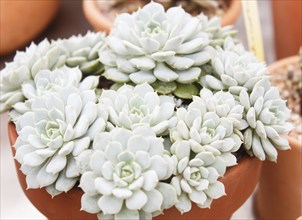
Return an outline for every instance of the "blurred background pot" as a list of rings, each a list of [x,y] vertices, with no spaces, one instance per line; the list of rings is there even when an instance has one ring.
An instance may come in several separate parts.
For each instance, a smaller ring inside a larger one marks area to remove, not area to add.
[[[27,45],[31,41],[40,33],[41,33],[54,17],[59,7],[59,0],[44,0],[36,1],[38,0],[10,1],[8,0],[4,1],[0,0],[0,40],[0,54],[1,56],[12,52]]]
[[[229,169],[221,180],[221,181],[225,186],[227,196],[221,198],[213,201],[210,209],[201,209],[194,205],[193,206],[191,211],[182,215],[180,213],[176,208],[165,210],[164,214],[154,218],[155,220],[180,219],[229,219],[234,212],[245,202],[252,193],[258,181],[260,174],[262,162],[256,158],[252,158],[245,156],[239,161],[238,165]],[[48,194],[44,188],[38,189],[27,189],[25,175],[20,170],[20,165],[15,159],[15,162],[18,178],[23,191],[27,197],[35,207],[49,219],[97,219],[96,215],[93,215],[80,210],[81,202],[81,197],[83,193],[81,189],[77,187],[75,187],[67,193],[63,193],[53,198]],[[17,136],[14,124],[12,122],[8,124],[9,139],[12,147],[13,156],[15,154],[15,150],[13,146],[16,140]]]
[[[298,0],[271,0],[272,7],[275,38],[276,55],[277,59],[283,58],[297,54],[299,48],[302,44],[302,30],[301,26],[302,16],[302,1]]]
[[[98,3],[98,0],[83,0],[83,7],[84,13],[88,21],[96,31],[104,31],[108,33],[113,26],[114,16],[110,15],[112,9],[110,9],[110,2],[101,1],[102,4]],[[241,11],[241,1],[237,0],[219,0],[226,2],[227,7],[226,11],[222,11],[222,26],[234,24],[240,15]],[[132,3],[127,2],[128,11],[132,11],[137,10],[138,6],[143,5],[143,3],[135,0],[130,2]],[[168,6],[165,0],[158,0],[158,2],[162,2],[163,6]],[[105,5],[109,6],[106,8],[101,8]],[[189,5],[193,3],[190,1]],[[120,11],[120,13],[122,12],[124,11]]]
[[[301,131],[301,99],[300,102],[295,105],[291,106],[293,114],[298,110],[300,110],[300,114],[294,123],[296,123],[294,130],[287,136],[291,149],[287,151],[279,151],[277,163],[267,161],[263,163],[259,186],[254,202],[256,215],[261,219],[297,219],[302,213],[302,154]],[[300,82],[300,91],[297,95],[301,98],[301,70],[299,66],[299,57],[297,56],[292,57],[281,60],[275,63],[269,67],[269,71],[272,76],[273,83],[276,75],[284,72],[285,74],[293,68],[296,68],[300,75],[297,77]],[[293,78],[289,79],[283,78],[283,84],[294,80]],[[285,92],[281,90],[281,96]],[[290,91],[293,91],[293,84]]]

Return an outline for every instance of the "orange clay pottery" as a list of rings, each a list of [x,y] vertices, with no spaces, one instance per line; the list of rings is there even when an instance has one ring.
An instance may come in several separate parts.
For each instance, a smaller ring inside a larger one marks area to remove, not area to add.
[[[4,0],[0,2],[0,45],[0,55],[8,54],[27,45],[31,41],[41,32],[42,32],[54,17],[59,7],[59,0],[39,0],[41,1],[33,0],[20,1],[14,0]]]
[[[291,136],[287,136],[291,149],[287,151],[279,151],[278,156],[277,163],[267,161],[263,163],[259,186],[254,202],[254,206],[256,214],[260,219],[297,219],[302,213],[302,142]],[[297,56],[292,57],[281,60],[275,63],[269,67],[269,72],[272,74],[281,68],[283,68],[291,64],[298,64],[299,57]]]
[[[164,211],[164,215],[161,215],[154,218],[155,220],[180,219],[228,219],[248,198],[252,193],[258,181],[261,170],[262,162],[255,158],[250,158],[247,156],[240,160],[238,165],[229,169],[221,180],[225,186],[227,196],[221,198],[214,201],[211,206],[211,209],[201,209],[196,206],[193,206],[191,211],[182,215],[180,213],[175,207]],[[16,168],[20,184],[25,194],[35,207],[49,219],[97,219],[97,216],[85,212],[80,210],[81,204],[81,197],[83,193],[80,188],[76,187],[66,193],[61,194],[53,198],[48,194],[44,188],[38,189],[30,189],[26,190],[26,186],[25,175],[19,170],[20,165],[16,160],[15,162]],[[8,129],[9,137],[11,145],[13,146],[17,138],[17,134],[13,123],[8,123]],[[15,150],[12,146],[12,153],[15,154]]]
[[[275,42],[276,54],[277,59],[279,59],[294,55],[298,53],[299,49],[302,44],[302,29],[301,25],[302,17],[302,0],[271,0],[273,17]]]
[[[107,33],[109,33],[111,29],[114,25],[113,21],[106,16],[106,15],[101,12],[97,4],[96,0],[83,0],[83,8],[85,16],[90,24],[91,24],[95,31],[103,31]],[[230,5],[227,11],[223,13],[221,22],[223,27],[224,26],[234,24],[240,15],[241,11],[241,1],[239,0],[231,0]]]

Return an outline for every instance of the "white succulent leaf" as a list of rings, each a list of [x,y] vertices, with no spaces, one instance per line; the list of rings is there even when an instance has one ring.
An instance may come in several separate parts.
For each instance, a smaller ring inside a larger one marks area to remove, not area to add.
[[[202,23],[199,18],[193,17],[187,13],[180,7],[173,7],[166,11],[160,3],[151,2],[132,14],[124,14],[117,16],[115,23],[115,27],[111,32],[106,41],[106,46],[99,51],[100,61],[106,65],[105,77],[117,82],[127,82],[131,81],[136,84],[144,82],[153,83],[157,80],[163,82],[173,82],[177,80],[180,83],[196,82],[200,74],[198,66],[210,60],[209,54],[203,50],[209,43],[210,34],[202,31]],[[185,76],[184,72],[190,73]]]
[[[250,93],[257,82],[263,79],[267,78],[267,71],[264,64],[260,63],[251,53],[245,51],[241,52],[238,52],[239,49],[235,46],[228,46],[230,40],[229,38],[225,40],[226,48],[218,47],[207,47],[207,51],[211,54],[211,65],[209,71],[202,70],[202,73],[200,79],[200,84],[204,87],[215,91],[222,90],[226,90],[230,92],[234,95],[238,96],[242,90],[246,90]]]
[[[290,116],[290,111],[287,107],[285,101],[281,99],[277,88],[270,85],[269,79],[264,79],[256,83],[250,94],[245,91],[240,92],[240,104],[245,107],[245,115],[244,119],[248,125],[247,129],[243,130],[244,136],[244,146],[249,152],[257,157],[261,160],[267,159],[276,162],[278,153],[277,150],[286,150],[290,148],[287,139],[282,135],[288,134],[292,127],[289,123],[286,122]]]
[[[177,199],[174,187],[161,181],[171,178],[176,163],[165,152],[162,138],[156,137],[156,133],[148,126],[138,126],[131,131],[124,128],[115,128],[109,132],[102,132],[97,135],[94,141],[92,150],[83,151],[77,158],[77,164],[85,164],[88,159],[90,168],[85,170],[81,178],[80,185],[84,192],[82,200],[82,209],[91,213],[95,213],[116,219],[134,218],[136,216],[147,216],[149,219],[155,213],[159,212],[174,205]]]
[[[171,183],[175,188],[177,192],[178,200],[175,206],[182,213],[189,212],[192,206],[192,202],[196,204],[200,207],[209,208],[213,199],[217,199],[225,195],[224,185],[217,179],[224,174],[227,165],[224,160],[210,152],[204,151],[199,153],[191,160],[187,157],[183,157],[179,162],[177,166],[177,171],[174,177],[172,178]]]
[[[134,127],[141,124],[148,124],[157,135],[161,135],[165,133],[173,123],[170,121],[174,113],[175,102],[172,96],[168,96],[158,95],[148,83],[144,83],[135,86],[135,87],[127,85],[120,87],[117,91],[109,90],[104,90],[102,94],[99,99],[99,103],[100,103],[108,110],[109,114],[109,121],[115,126],[123,127],[129,129],[134,129]]]
[[[40,70],[54,70],[63,66],[66,65],[70,67],[79,67],[79,68],[83,74],[93,74],[97,75],[103,72],[103,65],[98,60],[98,50],[102,47],[105,37],[103,33],[95,33],[89,32],[84,36],[80,35],[76,37],[74,36],[68,39],[61,39],[49,42],[47,39],[41,42],[37,45],[33,43],[27,48],[25,52],[17,52],[13,61],[6,64],[5,68],[1,70],[0,91],[0,113],[11,109],[14,104],[25,101],[29,97],[31,97],[33,91],[31,86],[35,84],[33,80]]]
[[[236,164],[235,156],[231,155],[231,153],[236,152],[240,147],[242,143],[240,133],[237,128],[240,124],[240,120],[242,119],[243,107],[237,104],[233,96],[228,92],[220,92],[214,93],[207,89],[202,89],[199,97],[195,96],[187,108],[178,108],[176,114],[177,122],[175,127],[170,130],[170,137],[173,144],[171,147],[171,152],[176,155],[179,160],[185,157],[190,158],[191,153],[198,153],[206,151],[210,151],[217,156],[223,157],[226,161],[227,166],[231,166]]]
[[[93,101],[86,101],[82,98],[82,94],[90,90],[82,91],[77,87],[73,86],[68,86],[55,92],[33,98],[31,102],[30,110],[21,115],[16,122],[16,128],[18,136],[15,146],[16,150],[16,158],[21,165],[26,167],[27,183],[29,188],[33,188],[46,187],[46,190],[54,196],[60,193],[69,191],[76,183],[79,178],[80,173],[76,166],[75,157],[88,148],[92,139],[86,135],[91,127],[95,126],[94,124],[97,120],[97,111],[96,96],[93,91],[94,97],[91,97]],[[43,89],[37,93],[44,91]]]

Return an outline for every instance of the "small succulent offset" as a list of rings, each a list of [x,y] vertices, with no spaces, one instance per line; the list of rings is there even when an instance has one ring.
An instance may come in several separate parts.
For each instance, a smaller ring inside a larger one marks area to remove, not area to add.
[[[182,213],[189,212],[195,203],[199,208],[210,208],[212,201],[226,195],[222,179],[229,168],[240,163],[237,156],[245,152],[260,159],[276,161],[278,150],[290,149],[287,140],[282,136],[290,131],[292,127],[287,121],[290,113],[276,88],[270,84],[265,65],[261,63],[236,40],[232,38],[235,32],[231,27],[220,27],[220,20],[216,17],[209,19],[203,15],[192,17],[180,7],[169,8],[166,12],[160,4],[152,2],[132,14],[122,14],[117,17],[116,26],[106,38],[103,33],[93,33],[50,42],[46,40],[37,45],[33,44],[24,52],[18,52],[13,62],[7,64],[1,73],[0,92],[1,112],[9,110],[19,136],[15,144],[17,161],[21,164],[21,170],[26,176],[28,188],[46,187],[47,192],[53,196],[71,190],[78,182],[84,193],[81,200],[82,210],[95,214],[101,219],[151,219],[174,206]],[[111,87],[102,89],[99,76],[104,76]]]

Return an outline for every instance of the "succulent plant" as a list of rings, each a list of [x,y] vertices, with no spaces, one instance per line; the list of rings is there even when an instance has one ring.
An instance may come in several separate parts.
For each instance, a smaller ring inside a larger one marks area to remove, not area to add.
[[[13,105],[19,102],[23,102],[25,99],[22,89],[22,84],[33,80],[33,79],[40,70],[52,70],[66,65],[72,67],[79,66],[81,70],[84,74],[98,74],[103,70],[103,66],[98,61],[98,50],[101,46],[104,40],[104,33],[96,33],[88,32],[85,36],[71,37],[70,39],[66,39],[50,42],[47,40],[42,41],[37,45],[33,43],[27,48],[25,52],[18,52],[14,58],[13,62],[7,63],[5,68],[1,70],[0,91],[0,113],[11,109]]]
[[[224,159],[227,166],[232,166],[236,164],[236,157],[230,153],[235,152],[240,148],[242,143],[241,138],[241,133],[235,128],[234,124],[237,124],[239,120],[241,120],[243,108],[240,106],[234,104],[234,98],[230,96],[229,99],[222,100],[222,97],[228,96],[231,94],[222,92],[212,95],[210,91],[206,90],[201,90],[201,97],[194,96],[192,101],[187,108],[179,108],[176,113],[177,121],[175,127],[171,129],[170,137],[173,144],[171,147],[171,152],[176,154],[180,151],[183,156],[180,157],[190,157],[190,153],[191,151],[196,154],[205,151],[211,152],[217,154]],[[211,105],[216,102],[216,103],[220,103],[215,106]]]
[[[292,128],[291,124],[286,122],[290,116],[290,111],[286,106],[286,101],[281,99],[277,88],[270,85],[269,80],[265,78],[256,83],[250,95],[245,89],[240,92],[239,99],[241,104],[245,109],[244,119],[246,120],[246,125],[241,129],[244,129],[244,146],[249,152],[262,160],[268,159],[276,162],[278,153],[276,149],[285,150],[290,149],[287,139],[280,135],[288,134]]]
[[[87,34],[83,36],[81,35],[69,37],[68,39],[64,39],[60,42],[64,48],[68,51],[68,57],[65,62],[68,67],[74,67],[78,66],[83,74],[88,75],[97,75],[101,74],[104,70],[104,66],[98,61],[99,56],[98,55],[98,50],[103,46],[105,38],[105,34],[101,32],[96,33],[92,32],[87,32]]]
[[[237,33],[237,30],[233,29],[233,26],[229,25],[227,26],[221,27],[221,18],[216,16],[211,18],[208,18],[205,14],[201,14],[196,17],[200,20],[202,28],[202,31],[209,34],[210,38],[210,45],[213,46],[223,46],[225,41],[225,39],[230,38],[235,41],[236,41],[236,39],[232,39],[232,37],[235,37]]]
[[[234,127],[240,126],[243,112],[243,107],[237,104],[233,96],[227,92],[218,92],[214,94],[209,89],[203,89],[200,93],[200,97],[194,96],[192,101],[187,108],[179,108],[176,113],[177,121],[175,127],[171,129],[170,138],[173,143],[171,147],[171,153],[175,155],[179,161],[177,167],[175,177],[172,178],[171,184],[176,188],[179,202],[175,204],[181,213],[190,211],[192,206],[191,201],[195,203],[201,208],[210,207],[212,200],[219,198],[225,194],[223,184],[216,179],[224,175],[227,166],[231,166],[236,165],[238,159],[231,153],[237,151],[240,147],[242,143],[241,138],[242,134]]]
[[[187,13],[180,7],[169,8],[166,13],[162,5],[154,2],[152,2],[131,15],[127,14],[123,14],[118,16],[115,21],[116,27],[110,34],[107,40],[107,47],[100,51],[100,60],[107,66],[104,74],[107,78],[117,82],[127,82],[131,81],[137,84],[144,82],[151,84],[157,81],[174,84],[176,80],[179,83],[186,84],[196,82],[200,74],[200,70],[197,66],[209,61],[209,58],[203,53],[203,48],[209,44],[209,37],[207,33],[201,32],[201,24],[198,18],[192,16]],[[176,85],[173,90],[171,89],[170,93],[176,89]]]
[[[13,105],[13,109],[9,113],[12,121],[17,121],[19,116],[30,110],[31,102],[37,97],[53,94],[65,87],[72,86],[78,87],[80,83],[81,77],[82,79],[82,74],[79,68],[71,68],[64,66],[53,71],[47,70],[42,70],[38,72],[35,76],[33,80],[26,81],[22,85],[22,92],[27,101],[23,102],[19,102]],[[89,76],[80,84],[80,89],[94,89],[98,84],[99,80],[99,76]]]
[[[210,207],[212,201],[225,195],[224,185],[219,180],[228,168],[237,164],[236,156],[241,146],[251,156],[276,161],[277,151],[289,149],[288,141],[282,136],[290,131],[292,126],[286,122],[290,113],[276,88],[270,84],[266,68],[233,37],[236,31],[229,27],[221,27],[219,18],[208,18],[202,14],[194,18],[179,7],[173,7],[165,11],[162,5],[152,2],[132,14],[122,14],[117,17],[116,26],[107,38],[101,33],[90,33],[50,42],[46,40],[37,45],[33,44],[24,52],[17,52],[13,62],[7,64],[1,73],[0,90],[0,112],[9,110],[19,136],[15,144],[16,156],[26,177],[28,188],[44,187],[53,196],[71,189],[79,179],[84,194],[81,200],[83,211],[96,214],[101,219],[151,219],[174,205],[182,213],[190,211],[193,203],[202,208]],[[108,89],[98,90],[99,78],[105,68],[104,76],[115,83]]]
[[[80,182],[80,186],[84,191],[82,198],[82,209],[90,213],[98,213],[98,217],[108,219],[152,219],[152,215],[160,214],[163,209],[169,208],[175,204],[176,200],[176,193],[174,188],[169,184],[162,181],[171,177],[175,167],[175,162],[164,149],[163,139],[157,137],[153,130],[149,127],[143,126],[138,126],[131,131],[124,128],[115,128],[108,132],[102,132],[98,134],[94,140],[92,149],[84,151],[78,156],[77,161],[78,166],[83,174]]]
[[[178,197],[178,201],[175,206],[182,213],[189,212],[192,207],[192,202],[196,203],[200,208],[209,208],[213,200],[213,199],[217,199],[225,195],[225,189],[223,184],[217,180],[219,177],[223,176],[226,170],[226,164],[224,160],[213,153],[209,152],[203,151],[194,156],[191,160],[189,157],[183,157],[179,154],[179,161],[177,165],[176,174],[171,180],[171,184],[175,187]]]
[[[149,125],[152,129],[157,135],[161,135],[165,133],[168,129],[170,125],[170,120],[174,113],[175,104],[173,97],[158,95],[149,84],[144,83],[134,87],[129,85],[125,85],[121,87],[116,91],[110,90],[104,90],[101,95],[99,99],[99,103],[101,103],[108,108],[109,116],[109,122],[111,122],[113,126],[123,127],[127,129],[134,129],[138,125],[143,123]]]
[[[34,98],[31,104],[31,110],[20,116],[17,122],[17,129],[18,137],[15,145],[16,151],[16,158],[22,166],[21,167],[22,172],[26,175],[26,180],[28,188],[36,188],[45,187],[48,192],[54,196],[62,192],[66,192],[72,188],[77,181],[80,174],[76,166],[75,159],[82,151],[89,147],[90,141],[94,139],[95,134],[105,127],[105,123],[103,118],[97,120],[98,111],[98,107],[96,103],[96,97],[93,86],[87,84],[90,78],[86,78],[78,87],[72,86],[68,86],[56,92]]]
[[[264,64],[260,63],[252,54],[242,50],[242,45],[235,45],[229,37],[225,41],[224,48],[219,47],[207,47],[207,49],[211,55],[211,64],[207,70],[203,69],[200,79],[200,82],[202,86],[214,91],[225,90],[230,92],[233,94],[238,96],[242,89],[251,92],[256,82],[257,82],[263,78],[266,78],[267,71]]]

